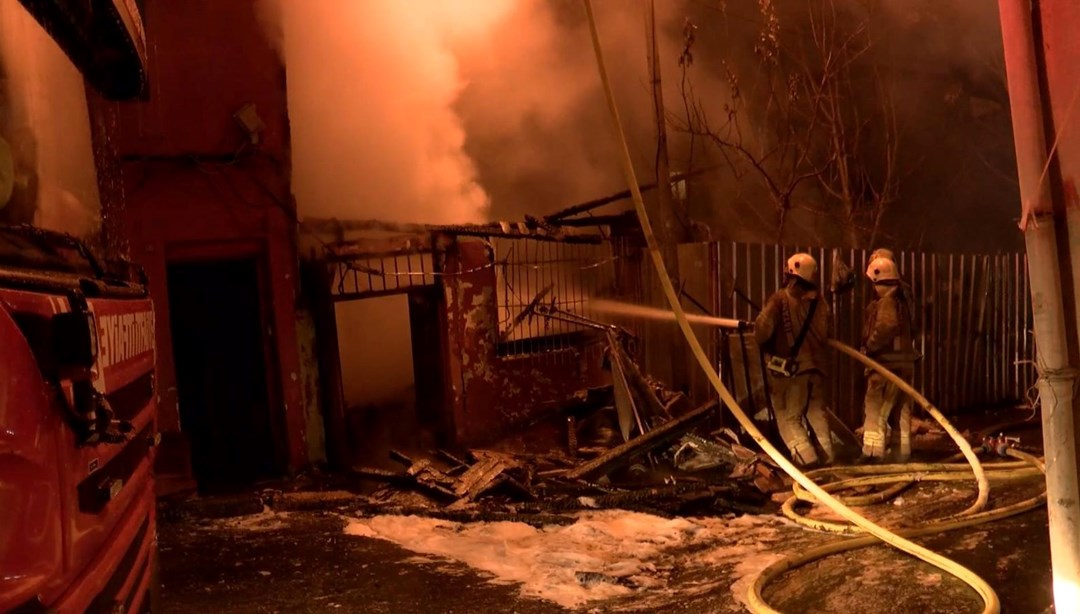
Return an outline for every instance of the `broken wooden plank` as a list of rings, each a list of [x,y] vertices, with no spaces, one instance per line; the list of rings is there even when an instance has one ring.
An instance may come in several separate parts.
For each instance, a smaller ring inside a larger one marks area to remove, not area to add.
[[[431,461],[428,459],[423,459],[413,462],[406,471],[406,474],[410,476],[417,476],[424,472],[431,467]]]
[[[396,472],[383,469],[366,467],[355,467],[350,471],[360,477],[390,482],[408,482],[412,480],[409,477]]]
[[[612,469],[630,460],[636,456],[672,442],[699,422],[710,415],[718,406],[718,400],[713,400],[680,417],[665,423],[643,435],[617,446],[593,460],[583,464],[567,472],[564,477],[571,479],[586,479],[606,474]]]
[[[351,472],[359,477],[387,482],[397,487],[404,488],[412,488],[443,498],[456,499],[457,497],[454,492],[442,484],[438,475],[432,473],[438,471],[431,469],[421,472],[416,475],[404,474],[381,469],[365,467],[354,467]],[[443,474],[442,478],[450,479]]]
[[[631,387],[644,402],[645,407],[647,407],[651,424],[657,420],[665,420],[671,417],[670,411],[668,412],[638,365],[625,350],[620,343],[614,350],[620,355],[622,367]]]
[[[843,440],[845,444],[859,448],[862,446],[862,440],[838,417],[830,409],[826,408],[825,413],[831,427],[834,432]]]
[[[471,463],[470,463],[443,449],[437,449],[436,454],[451,465],[451,468],[444,472],[449,476],[455,476],[462,473],[467,470]]]
[[[485,487],[507,468],[506,463],[501,459],[490,457],[479,459],[479,462],[469,468],[458,480],[454,488],[454,493],[459,497],[473,498]]]
[[[542,478],[549,477],[560,477],[564,476],[568,469],[564,468],[559,468],[555,469],[545,470],[537,472],[537,476]]]
[[[578,455],[585,457],[592,457],[594,458],[609,452],[612,448],[600,446],[587,446],[578,448]]]

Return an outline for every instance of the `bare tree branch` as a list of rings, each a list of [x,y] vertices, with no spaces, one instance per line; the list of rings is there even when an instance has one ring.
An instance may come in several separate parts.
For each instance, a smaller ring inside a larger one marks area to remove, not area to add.
[[[849,244],[860,245],[879,240],[884,216],[900,194],[899,143],[895,102],[873,64],[874,42],[872,20],[876,4],[839,2],[832,0],[806,0],[801,14],[779,14],[773,0],[759,0],[760,28],[752,44],[756,59],[744,84],[733,60],[722,61],[729,95],[721,108],[707,111],[693,89],[691,50],[696,28],[685,25],[680,90],[683,100],[682,118],[669,117],[674,129],[689,135],[692,160],[700,146],[717,151],[729,169],[733,183],[740,194],[745,181],[757,184],[767,193],[776,215],[777,237],[782,237],[792,210],[815,210],[840,223]],[[802,27],[781,28],[781,19],[796,19]],[[720,123],[711,122],[711,117],[720,116]],[[816,199],[817,207],[806,204]]]

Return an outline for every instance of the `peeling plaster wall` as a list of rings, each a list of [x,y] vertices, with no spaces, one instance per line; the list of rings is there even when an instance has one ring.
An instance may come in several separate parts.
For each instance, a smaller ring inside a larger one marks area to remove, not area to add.
[[[309,414],[314,401],[302,382],[296,306],[298,269],[289,167],[290,154],[284,68],[257,21],[253,3],[246,0],[190,0],[181,3],[147,0],[143,14],[148,34],[153,40],[149,52],[150,100],[109,104],[117,114],[117,132],[110,137],[122,161],[123,232],[130,245],[130,257],[146,269],[157,314],[159,426],[164,438],[156,462],[162,492],[166,482],[182,487],[190,481],[189,448],[180,420],[166,281],[167,263],[182,251],[185,259],[215,259],[235,257],[234,246],[253,246],[263,265],[262,292],[271,313],[266,313],[266,343],[274,359],[267,376],[273,383],[271,397],[273,419],[280,422],[284,436],[278,444],[286,472],[299,470],[310,462],[309,455],[321,448],[322,431],[309,432],[316,424]],[[249,142],[232,114],[247,104],[253,104],[264,124],[257,146]]]
[[[301,386],[303,410],[306,424],[307,462],[312,463],[326,461],[326,451],[325,432],[319,381],[318,353],[315,320],[311,311],[305,308],[297,311],[297,332],[300,362],[299,367],[299,377]]]
[[[550,355],[498,356],[498,325],[495,269],[489,266],[493,257],[490,248],[481,241],[458,241],[446,251],[444,286],[448,328],[448,395],[457,441],[468,444],[489,441],[569,400],[577,390],[603,384],[603,374],[598,358],[587,362],[581,349],[560,350],[565,359],[553,360]]]

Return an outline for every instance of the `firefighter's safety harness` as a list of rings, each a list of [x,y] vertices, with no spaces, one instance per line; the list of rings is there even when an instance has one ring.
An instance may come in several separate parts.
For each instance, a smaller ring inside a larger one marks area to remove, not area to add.
[[[769,371],[775,375],[783,377],[794,377],[798,372],[797,358],[811,326],[820,298],[816,296],[811,302],[807,315],[797,335],[795,335],[788,300],[783,300],[780,311],[783,322],[783,326],[789,345],[789,356],[785,357],[770,353],[766,366]]]

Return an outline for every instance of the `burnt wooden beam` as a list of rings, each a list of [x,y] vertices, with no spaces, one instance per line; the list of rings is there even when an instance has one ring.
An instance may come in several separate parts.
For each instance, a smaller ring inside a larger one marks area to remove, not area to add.
[[[631,198],[631,190],[624,190],[610,195],[587,201],[568,207],[544,217],[545,221],[552,223],[576,215],[590,211],[608,204]],[[680,173],[671,176],[669,183],[673,183],[697,176],[718,168],[717,166],[710,166],[687,173]],[[643,193],[656,189],[658,183],[639,184],[639,191]]]
[[[625,190],[603,197],[587,201],[566,208],[544,217],[547,222],[552,223],[558,222],[566,218],[591,211],[595,209],[609,204],[630,198],[631,194],[630,190]],[[653,190],[658,186],[655,182],[648,184],[640,184],[639,189],[642,193]]]
[[[328,261],[343,261],[361,258],[371,258],[402,255],[412,255],[430,253],[434,250],[432,233],[413,233],[386,238],[367,238],[328,244],[326,248]]]
[[[593,216],[585,218],[580,218],[553,220],[550,222],[553,226],[573,228],[582,227],[608,226],[626,223],[628,219],[634,219],[636,223],[636,213],[630,211],[620,214]]]
[[[582,244],[602,244],[605,240],[601,234],[565,232],[557,227],[552,231],[550,226],[517,222],[496,222],[481,224],[435,225],[389,222],[377,220],[343,220],[319,218],[307,218],[301,222],[301,228],[311,233],[326,234],[337,237],[351,231],[374,231],[416,234],[421,233],[439,233],[454,236],[470,236],[484,238],[525,238],[543,241]],[[338,241],[342,245],[348,243],[359,243],[355,241]]]
[[[598,457],[567,472],[562,476],[567,479],[589,479],[603,475],[636,457],[660,446],[672,442],[699,422],[709,416],[718,406],[718,400],[713,400],[680,417],[669,421],[651,430],[647,433],[613,448]]]

